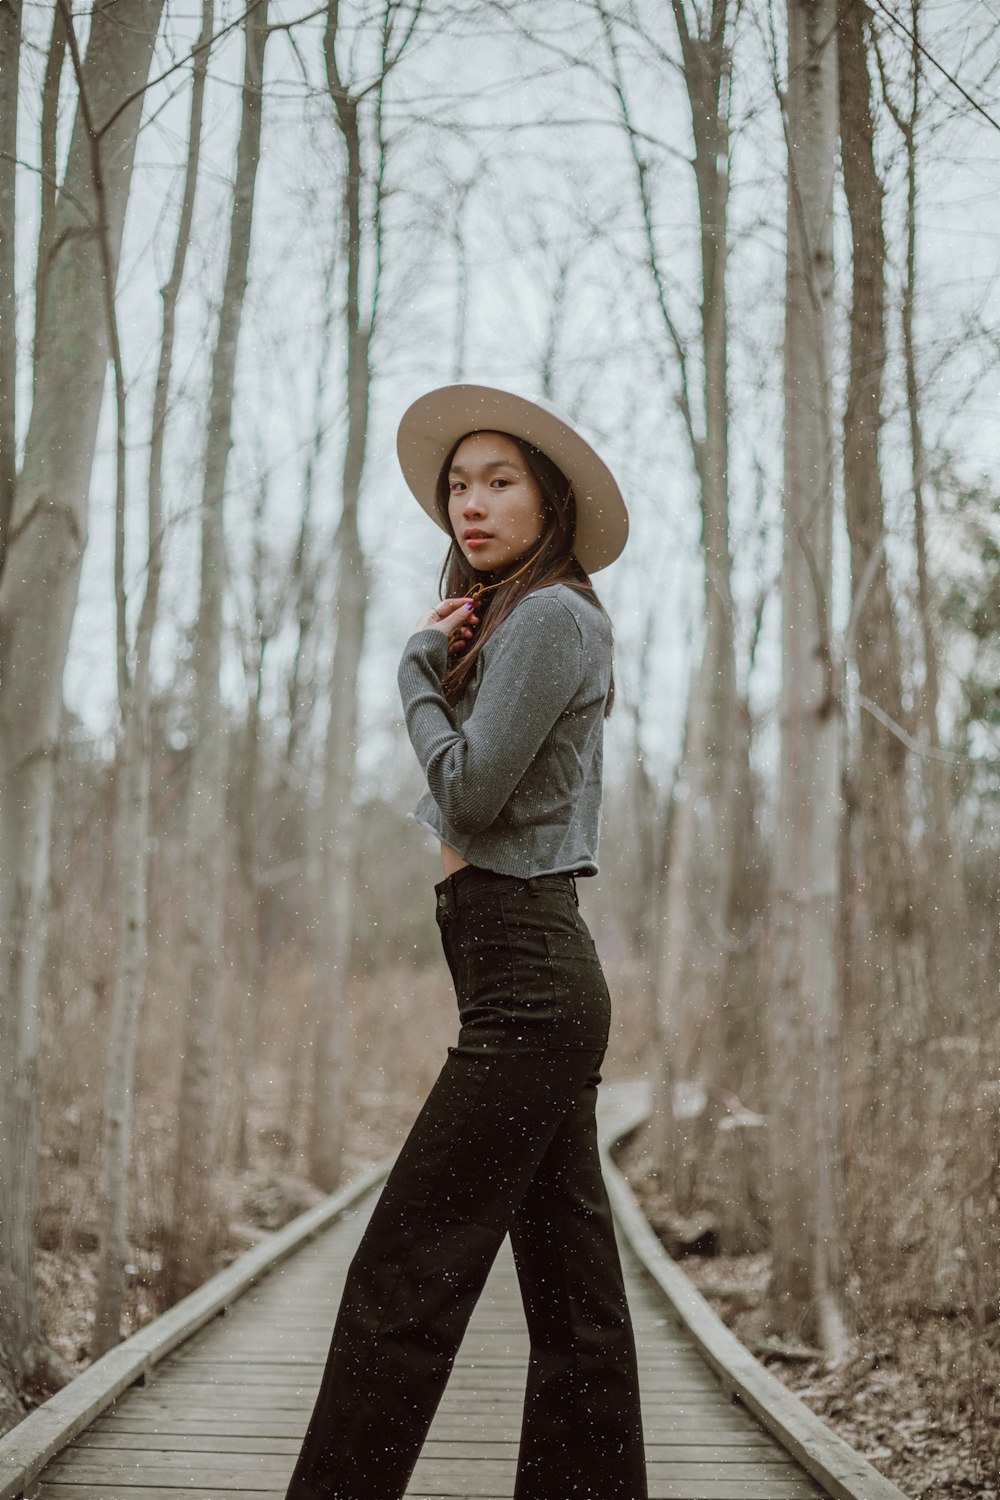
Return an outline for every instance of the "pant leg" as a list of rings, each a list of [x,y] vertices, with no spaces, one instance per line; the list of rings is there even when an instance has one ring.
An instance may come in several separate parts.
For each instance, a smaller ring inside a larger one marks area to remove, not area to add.
[[[560,1123],[602,1055],[594,1051],[553,1052],[506,1030],[493,1037],[476,1027],[453,1048],[390,1174],[350,1267],[320,1389],[286,1500],[399,1500],[405,1490],[473,1310],[515,1210]]]
[[[349,1270],[321,1386],[285,1500],[401,1500],[467,1325],[498,1249],[553,1140],[604,1057],[609,1017],[607,990],[568,885],[535,890],[499,876],[495,888],[475,892],[475,900],[438,918],[458,996],[462,1029],[387,1181]]]
[[[592,1074],[555,1135],[517,1211],[510,1234],[531,1342],[531,1351],[514,1500],[646,1500],[647,1486],[635,1346],[610,1207],[600,1166],[595,1115],[598,1075]]]

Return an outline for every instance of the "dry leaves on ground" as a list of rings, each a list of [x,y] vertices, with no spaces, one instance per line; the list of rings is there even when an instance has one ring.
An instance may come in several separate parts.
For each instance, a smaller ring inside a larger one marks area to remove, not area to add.
[[[1000,1500],[1000,1349],[962,1316],[887,1316],[878,1327],[859,1327],[850,1359],[833,1370],[801,1350],[787,1351],[792,1357],[775,1358],[760,1348],[759,1320],[769,1273],[769,1256],[758,1254],[734,1257],[687,1255],[678,1263],[723,1320],[785,1384],[884,1475],[915,1500]],[[660,1238],[669,1247],[677,1224],[650,1181],[638,1173],[639,1148],[624,1148],[618,1161]]]

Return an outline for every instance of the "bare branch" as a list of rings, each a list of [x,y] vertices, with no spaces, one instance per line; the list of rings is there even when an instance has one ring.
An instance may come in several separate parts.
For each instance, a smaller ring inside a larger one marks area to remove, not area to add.
[[[972,764],[1000,769],[1000,760],[996,762],[950,750],[922,744],[913,738],[904,727],[899,724],[874,702],[862,694],[857,694],[858,705],[871,715],[885,728],[890,732],[911,752],[925,759],[938,761],[948,764]]]
[[[678,362],[680,377],[674,399],[684,422],[696,469],[699,465],[701,442],[695,430],[688,389],[687,351],[667,302],[665,283],[658,257],[652,219],[652,209],[647,179],[648,167],[639,150],[632,124],[612,21],[602,1],[597,0],[597,9],[603,23],[613,72],[613,90],[618,101],[621,119],[626,131],[636,176],[646,241],[648,259],[661,316]]]

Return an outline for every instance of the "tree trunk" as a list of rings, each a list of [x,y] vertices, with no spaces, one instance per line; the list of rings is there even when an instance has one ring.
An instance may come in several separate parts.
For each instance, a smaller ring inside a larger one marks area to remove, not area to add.
[[[115,828],[115,860],[118,918],[118,960],[112,1004],[104,1126],[100,1222],[103,1235],[99,1268],[93,1351],[96,1358],[119,1341],[128,1245],[128,1170],[131,1142],[135,1040],[146,975],[148,940],[147,914],[152,690],[150,668],[151,644],[157,616],[161,568],[162,456],[174,340],[176,309],[190,238],[197,179],[209,44],[212,32],[213,0],[204,0],[199,49],[195,54],[188,153],[177,238],[170,278],[163,288],[163,328],[153,406],[148,489],[148,532],[147,583],[137,630],[134,667],[129,688],[120,704],[123,731],[118,776]],[[125,602],[119,581],[119,618],[124,620]]]
[[[0,680],[0,931],[5,936],[0,972],[0,1092],[4,1107],[3,1139],[8,1143],[0,1159],[0,1304],[5,1304],[9,1363],[18,1378],[57,1382],[69,1372],[47,1347],[39,1330],[33,1272],[36,1171],[40,977],[45,956],[54,773],[62,702],[62,677],[86,537],[88,492],[109,349],[104,263],[117,267],[145,83],[161,11],[161,0],[121,0],[95,7],[82,80],[104,180],[102,216],[92,146],[82,106],[77,111],[65,179],[58,202],[40,339],[36,350],[34,399],[0,584],[3,659]]]
[[[360,276],[363,250],[361,196],[364,177],[358,105],[342,81],[337,58],[338,0],[330,0],[324,44],[328,86],[345,149],[346,161],[342,205],[346,244],[347,400],[347,433],[342,482],[342,510],[337,536],[336,640],[330,678],[330,718],[327,732],[321,826],[323,895],[320,916],[320,954],[315,1012],[313,1091],[309,1149],[310,1175],[327,1192],[339,1184],[343,1163],[346,993],[353,932],[353,891],[358,844],[353,798],[358,713],[357,686],[364,641],[368,575],[358,528],[358,511],[367,440],[371,375],[370,348],[377,284],[367,322],[362,317]],[[376,211],[371,229],[377,265],[380,216]],[[380,197],[382,162],[373,187]]]
[[[20,0],[8,5],[0,4],[0,576],[15,493],[16,455],[15,395],[17,356],[16,334],[15,209],[17,126],[22,10]],[[20,1298],[16,1287],[8,1287],[8,1268],[0,1259],[0,1434],[16,1424],[23,1413],[17,1398],[19,1362],[14,1356],[20,1338],[16,1313]],[[0,1057],[0,1138],[7,1140],[6,1120],[3,1113],[11,1082],[10,1073]],[[9,1056],[16,1037],[9,1020],[7,1027],[0,1019],[0,1051]]]
[[[850,321],[850,362],[844,418],[844,487],[854,592],[852,641],[862,705],[856,783],[860,823],[861,945],[849,949],[855,1029],[864,1039],[870,1070],[868,1083],[873,1151],[889,1147],[908,1172],[919,1164],[908,1160],[899,1133],[914,1105],[926,1025],[925,957],[917,911],[916,879],[909,835],[910,815],[905,746],[864,708],[873,702],[898,724],[904,715],[899,643],[887,572],[879,451],[885,346],[883,191],[876,171],[865,26],[868,12],[855,0],[840,0],[838,63],[843,172],[853,241],[853,279]],[[869,1219],[872,1249],[885,1254],[884,1236]]]
[[[310,670],[314,659],[320,570],[310,558],[310,533],[319,466],[328,435],[325,407],[333,352],[337,343],[335,323],[335,277],[337,256],[335,251],[326,264],[323,291],[324,314],[321,335],[321,345],[313,392],[312,437],[306,448],[302,487],[303,502],[291,571],[292,591],[295,603],[295,645],[287,686],[287,709],[288,731],[284,759],[293,772],[299,771],[299,747],[307,739],[308,717],[314,695],[315,682]]]
[[[690,32],[683,0],[673,0],[695,144],[694,164],[700,219],[704,432],[692,441],[702,521],[702,552],[705,570],[705,631],[701,657],[692,681],[682,762],[675,792],[670,854],[663,911],[658,984],[665,1066],[672,1075],[712,1086],[723,1064],[723,1000],[727,984],[729,906],[733,882],[735,791],[741,779],[737,765],[736,680],[729,538],[727,329],[728,103],[730,56],[727,37],[731,0],[713,0],[706,31]],[[697,1167],[718,1115],[712,1108],[687,1124],[673,1115],[671,1088],[660,1088],[653,1120],[654,1154],[660,1177],[670,1183],[679,1208],[687,1209],[694,1195]]]
[[[322,814],[322,895],[313,1059],[313,1106],[310,1136],[310,1178],[326,1191],[333,1191],[341,1181],[344,1143],[346,1061],[345,1057],[347,988],[349,981],[358,839],[353,797],[357,726],[357,671],[363,648],[368,575],[355,526],[342,526],[338,551],[337,634],[330,680],[330,721],[327,733]]]
[[[112,1000],[106,1083],[99,1221],[102,1237],[92,1354],[97,1358],[119,1341],[128,1245],[127,1222],[135,1043],[146,966],[147,882],[150,788],[150,725],[139,698],[146,691],[136,677],[136,703],[125,705],[124,734],[117,775],[115,830],[115,865],[118,908],[119,953]]]
[[[15,402],[17,359],[15,319],[16,305],[15,245],[14,240],[18,104],[22,9],[21,0],[11,0],[6,4],[0,4],[0,573],[14,497],[16,474],[16,443]]]
[[[897,120],[904,135],[907,187],[905,270],[901,310],[906,396],[911,448],[919,635],[924,666],[924,681],[917,700],[917,718],[931,754],[922,764],[926,809],[924,906],[934,998],[931,1025],[964,1032],[975,1021],[970,1009],[973,984],[968,906],[961,860],[953,828],[953,794],[946,761],[940,756],[939,703],[939,653],[927,557],[924,490],[925,461],[914,327],[917,286],[917,133],[921,104],[920,0],[911,0],[911,93],[909,118]]]
[[[264,524],[268,489],[265,479],[259,482],[253,523],[252,616],[244,646],[244,672],[249,702],[243,740],[238,786],[237,835],[239,886],[241,901],[242,982],[239,993],[237,1031],[233,1071],[233,1107],[234,1139],[231,1156],[238,1169],[248,1166],[250,1159],[249,1102],[255,1051],[262,971],[260,849],[259,830],[264,678],[267,649],[283,615],[284,601],[280,596],[273,604],[268,596],[275,592],[269,582],[265,562]]]
[[[237,349],[249,260],[254,193],[260,149],[263,63],[267,35],[268,0],[250,9],[245,20],[246,50],[229,253],[213,366],[208,416],[201,530],[200,600],[194,650],[195,732],[187,800],[187,863],[185,941],[188,978],[187,1013],[185,1017],[173,1218],[165,1269],[166,1295],[172,1300],[187,1293],[206,1279],[219,1232],[212,1180],[215,1161],[216,1031],[221,998],[223,920],[226,867],[225,789],[225,735],[220,679],[225,562],[223,501],[231,432]]]
[[[245,734],[239,792],[239,862],[240,886],[243,903],[242,940],[243,953],[242,976],[233,1076],[235,1138],[233,1146],[233,1162],[239,1170],[250,1164],[249,1102],[252,1073],[255,1057],[261,978],[260,907],[258,818],[261,745],[261,721],[262,661],[258,661],[256,690],[250,704]]]
[[[781,743],[773,873],[771,947],[773,986],[768,1011],[773,1268],[770,1289],[770,1321],[782,1332],[816,1339],[835,1353],[846,1343],[841,1305],[842,1265],[836,1142],[838,1093],[836,1077],[838,844],[840,787],[838,691],[831,646],[830,597],[832,580],[833,460],[830,360],[833,308],[833,186],[837,141],[836,0],[790,0],[788,8],[788,88],[786,102],[788,177],[785,359],[785,457],[783,533]]]
[[[295,644],[287,681],[287,714],[288,730],[285,748],[286,783],[281,792],[283,800],[295,807],[310,783],[310,767],[301,748],[309,745],[308,720],[317,691],[316,647],[320,569],[309,557],[311,511],[316,487],[317,462],[326,438],[325,400],[331,350],[333,346],[332,264],[326,280],[324,306],[326,310],[314,394],[313,438],[307,446],[302,488],[303,506],[292,564],[292,590],[294,599]],[[302,1022],[287,1038],[285,1054],[286,1065],[283,1107],[285,1154],[289,1158],[298,1151],[311,1126],[308,1121],[301,1132],[298,1127],[304,1104],[308,1110],[311,1090],[303,1084],[310,1074],[310,1052],[314,1030],[311,1005]],[[320,866],[315,819],[308,819],[303,857],[307,873]],[[310,955],[315,969],[316,949],[310,944]],[[315,1003],[319,986],[313,981],[312,998]]]

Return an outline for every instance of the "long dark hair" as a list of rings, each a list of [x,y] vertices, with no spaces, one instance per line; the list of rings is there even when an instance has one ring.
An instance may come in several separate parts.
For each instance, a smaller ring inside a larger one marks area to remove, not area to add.
[[[576,500],[570,483],[559,467],[541,450],[512,434],[500,433],[515,443],[540,489],[543,505],[544,530],[529,565],[505,587],[485,594],[475,609],[481,621],[469,646],[453,660],[441,682],[446,699],[453,703],[461,698],[475,670],[477,659],[484,645],[525,596],[545,586],[561,582],[587,597],[606,614],[590,579],[573,553],[576,518]],[[504,575],[477,571],[465,557],[455,539],[449,513],[449,477],[454,455],[467,433],[451,447],[438,476],[435,495],[438,512],[453,537],[438,580],[442,598],[464,597],[475,583],[487,585],[499,582]],[[613,670],[605,706],[605,718],[611,713],[615,693]]]

